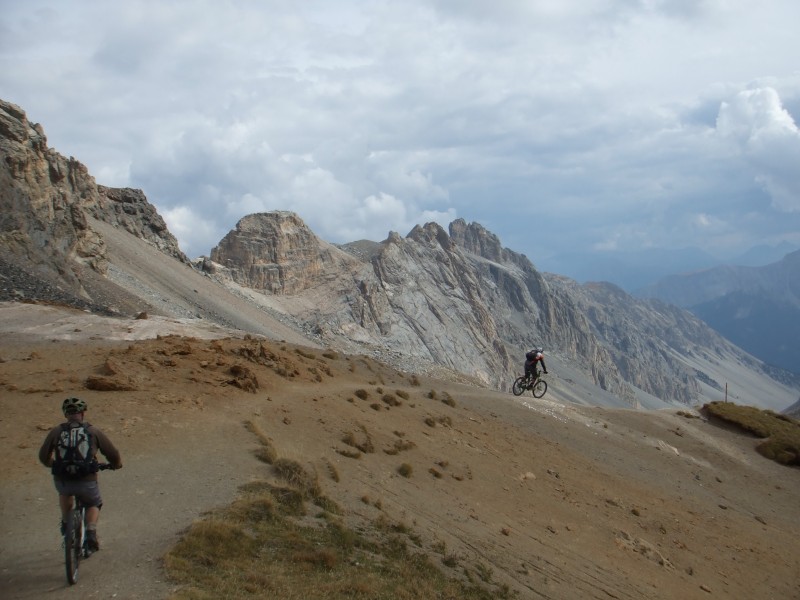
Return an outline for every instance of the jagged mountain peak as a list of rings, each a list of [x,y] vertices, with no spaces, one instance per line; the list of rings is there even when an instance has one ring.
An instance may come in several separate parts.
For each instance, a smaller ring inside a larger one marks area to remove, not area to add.
[[[210,260],[225,269],[229,277],[239,285],[275,294],[296,294],[335,278],[339,272],[345,272],[352,268],[357,259],[333,245],[320,239],[297,214],[289,211],[273,211],[247,215],[211,250]]]
[[[454,244],[447,232],[437,223],[433,222],[429,222],[423,225],[415,225],[406,237],[407,239],[415,241],[422,244],[430,245],[434,244],[439,246],[446,251],[452,250]]]
[[[475,222],[469,224],[463,219],[456,219],[450,224],[449,229],[450,235],[459,246],[472,253],[485,258],[499,263],[504,261],[503,248],[498,237],[489,231],[480,224]]]

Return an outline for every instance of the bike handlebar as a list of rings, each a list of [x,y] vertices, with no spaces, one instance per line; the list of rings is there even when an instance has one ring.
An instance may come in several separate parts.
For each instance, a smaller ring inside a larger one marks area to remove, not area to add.
[[[114,466],[109,463],[99,463],[98,466],[98,470],[116,470]]]

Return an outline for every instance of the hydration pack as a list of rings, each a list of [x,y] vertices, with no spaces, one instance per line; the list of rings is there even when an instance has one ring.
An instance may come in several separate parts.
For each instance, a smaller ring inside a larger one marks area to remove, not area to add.
[[[55,455],[52,470],[53,475],[63,479],[79,479],[98,471],[98,464],[91,454],[92,442],[92,435],[89,430],[89,423],[83,423],[79,424],[63,423],[56,442]]]
[[[537,351],[530,351],[525,354],[527,360],[532,361],[535,359],[538,353]]]

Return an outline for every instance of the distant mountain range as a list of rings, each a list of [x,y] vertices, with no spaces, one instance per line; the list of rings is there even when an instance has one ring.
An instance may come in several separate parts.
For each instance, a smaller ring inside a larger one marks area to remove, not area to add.
[[[686,274],[729,265],[759,267],[778,261],[786,255],[800,248],[789,243],[783,242],[776,245],[760,245],[750,248],[742,254],[722,259],[713,256],[698,248],[662,249],[645,249],[634,252],[611,251],[607,252],[579,253],[566,254],[540,261],[539,266],[546,271],[566,275],[580,282],[591,282],[608,281],[636,295],[638,290],[654,285],[661,279],[676,274]]]
[[[722,266],[683,275],[672,275],[636,292],[637,297],[654,298],[688,309],[728,339],[767,363],[800,374],[800,251],[793,251],[775,263],[759,267],[737,266]]]

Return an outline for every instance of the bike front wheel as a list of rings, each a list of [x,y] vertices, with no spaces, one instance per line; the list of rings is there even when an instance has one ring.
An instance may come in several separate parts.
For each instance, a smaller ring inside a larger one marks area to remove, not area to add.
[[[534,397],[536,398],[540,398],[546,393],[547,389],[547,382],[541,379],[539,379],[533,386],[531,390]]]
[[[78,577],[78,572],[82,551],[82,529],[83,525],[81,511],[75,509],[70,512],[66,525],[64,540],[65,558],[66,574],[69,584],[76,584]]]
[[[527,381],[526,377],[522,376],[515,380],[512,386],[512,393],[516,396],[520,396],[526,391],[527,387]]]

